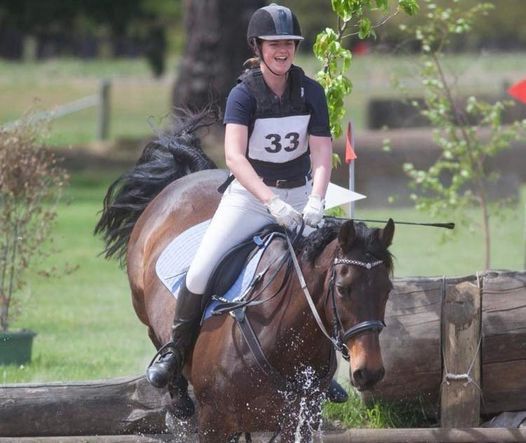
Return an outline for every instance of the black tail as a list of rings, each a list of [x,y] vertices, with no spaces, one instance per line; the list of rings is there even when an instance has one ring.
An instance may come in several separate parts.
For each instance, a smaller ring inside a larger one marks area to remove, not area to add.
[[[200,140],[195,133],[199,128],[216,123],[218,118],[217,113],[208,109],[196,114],[185,113],[177,118],[175,124],[171,129],[146,145],[141,156],[134,167],[111,184],[104,199],[102,214],[95,228],[95,234],[101,234],[106,244],[103,252],[106,258],[118,257],[122,263],[126,253],[128,240],[134,225],[148,204],[171,182],[190,173],[207,169],[215,169],[217,165],[202,152]]]

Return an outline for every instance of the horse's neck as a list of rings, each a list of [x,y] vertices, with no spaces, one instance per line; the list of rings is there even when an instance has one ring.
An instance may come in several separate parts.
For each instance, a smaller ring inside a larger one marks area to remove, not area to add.
[[[306,290],[302,289],[299,284],[299,279],[294,271],[291,278],[295,280],[296,288],[291,295],[296,298],[296,303],[293,304],[296,314],[290,317],[292,322],[299,326],[304,324],[308,318],[309,327],[313,326],[316,333],[323,337],[320,326],[317,324],[307,297],[311,298],[316,308],[316,310],[326,329],[330,326],[326,314],[326,308],[330,275],[331,265],[337,246],[336,242],[331,242],[313,263],[300,262],[301,270],[307,286]]]
[[[322,253],[316,258],[313,263],[302,263],[302,271],[311,294],[314,301],[320,311],[323,307],[328,291],[328,287],[330,276],[331,265],[336,253],[337,245],[337,241],[335,240],[326,246]]]

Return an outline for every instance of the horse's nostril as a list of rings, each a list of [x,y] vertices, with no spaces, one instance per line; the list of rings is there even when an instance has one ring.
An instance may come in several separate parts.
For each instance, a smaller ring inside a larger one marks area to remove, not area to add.
[[[379,381],[382,380],[385,374],[385,370],[382,366],[380,369],[373,371],[368,370],[364,368],[362,369],[356,369],[352,374],[352,380],[354,381],[353,385],[360,387],[372,386]]]
[[[354,379],[357,384],[360,385],[364,384],[364,383],[366,379],[365,374],[365,370],[359,369],[358,369],[354,371],[353,376]]]

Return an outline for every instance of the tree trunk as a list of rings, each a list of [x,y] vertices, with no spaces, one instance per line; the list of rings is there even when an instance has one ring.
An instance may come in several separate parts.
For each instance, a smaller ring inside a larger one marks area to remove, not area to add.
[[[235,85],[237,76],[241,73],[243,62],[251,56],[246,40],[246,33],[248,22],[252,13],[258,8],[264,6],[265,2],[261,0],[205,0],[197,1],[185,0],[185,23],[187,40],[181,61],[179,73],[172,95],[172,104],[176,107],[187,107],[191,109],[200,109],[211,103],[217,104],[224,110],[225,100],[231,88]]]

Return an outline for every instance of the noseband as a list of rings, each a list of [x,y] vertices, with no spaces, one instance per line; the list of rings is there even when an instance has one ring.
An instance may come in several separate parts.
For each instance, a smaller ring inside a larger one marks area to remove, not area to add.
[[[335,293],[334,289],[335,281],[335,267],[338,265],[352,265],[362,267],[369,270],[383,263],[383,261],[379,260],[371,262],[365,262],[357,260],[338,257],[334,259],[329,287],[329,293],[331,297],[333,306],[334,322],[333,327],[335,336],[338,343],[338,347],[344,358],[349,361],[348,347],[344,343],[350,339],[365,332],[371,331],[380,333],[386,325],[384,321],[380,320],[368,320],[360,322],[347,329],[344,328],[336,305]]]

